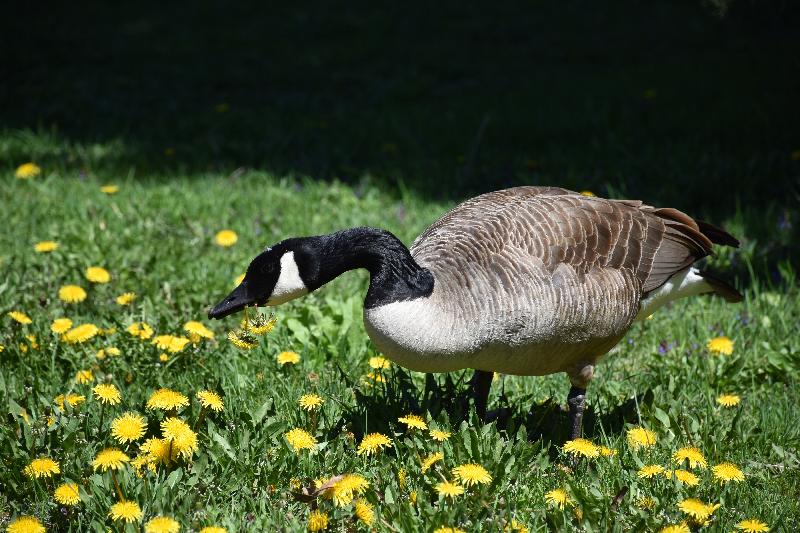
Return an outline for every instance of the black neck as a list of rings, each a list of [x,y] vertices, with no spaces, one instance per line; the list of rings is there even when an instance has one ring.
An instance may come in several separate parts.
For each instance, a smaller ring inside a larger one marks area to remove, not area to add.
[[[368,227],[361,227],[341,231],[328,235],[298,239],[296,243],[295,257],[301,277],[309,290],[314,290],[349,270],[363,268],[370,272],[370,285],[365,301],[365,308],[372,308],[395,302],[429,296],[433,289],[434,281],[432,273],[416,263],[405,245],[390,232]]]

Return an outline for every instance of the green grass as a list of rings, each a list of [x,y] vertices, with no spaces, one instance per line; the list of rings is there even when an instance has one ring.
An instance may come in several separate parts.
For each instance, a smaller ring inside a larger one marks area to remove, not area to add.
[[[408,192],[401,196],[385,193],[368,180],[356,186],[284,179],[251,170],[231,176],[214,172],[134,180],[117,173],[82,176],[67,165],[46,167],[41,177],[22,182],[4,171],[0,200],[7,228],[0,236],[0,392],[4,424],[0,425],[0,525],[21,514],[34,514],[54,530],[97,531],[118,528],[106,515],[116,496],[111,475],[94,472],[90,463],[101,448],[114,445],[108,425],[113,417],[129,409],[148,415],[148,436],[159,434],[159,414],[143,408],[153,390],[167,386],[192,397],[192,404],[178,414],[194,425],[200,412],[194,393],[207,387],[224,395],[225,412],[207,415],[199,428],[199,452],[138,479],[128,466],[118,476],[124,496],[141,504],[146,520],[163,513],[174,517],[189,531],[215,522],[231,530],[304,530],[310,506],[293,495],[292,479],[307,487],[312,480],[350,472],[363,475],[371,484],[364,496],[375,508],[378,531],[429,531],[446,524],[469,531],[496,531],[514,519],[537,531],[582,527],[586,530],[652,530],[683,519],[675,504],[688,496],[720,505],[706,531],[730,531],[742,518],[760,518],[776,531],[793,531],[800,518],[800,454],[798,292],[787,263],[783,282],[755,281],[747,287],[745,303],[733,306],[712,297],[682,301],[637,325],[600,365],[588,394],[591,410],[584,422],[587,437],[618,452],[614,457],[573,462],[559,449],[566,437],[563,405],[569,382],[561,375],[540,378],[504,377],[494,385],[489,408],[508,407],[506,426],[479,424],[463,404],[468,372],[428,376],[390,367],[384,384],[364,385],[368,357],[376,355],[361,325],[361,303],[368,279],[365,272],[350,272],[311,295],[276,309],[277,326],[254,351],[238,351],[224,337],[240,317],[208,323],[205,310],[227,293],[252,256],[263,247],[288,236],[320,233],[357,225],[387,227],[407,243],[452,203],[434,202]],[[745,482],[720,486],[707,470],[694,469],[702,482],[693,489],[665,479],[642,480],[635,473],[644,464],[670,465],[670,453],[687,444],[699,447],[711,465],[730,460],[744,470]],[[215,340],[192,345],[161,363],[157,347],[129,336],[125,328],[143,319],[160,334],[180,334],[187,320],[204,320],[216,333]],[[438,499],[432,486],[458,464],[478,462],[490,472],[493,482],[448,501]],[[48,327],[58,316],[117,330],[82,344],[66,345]],[[87,386],[73,383],[79,369],[92,369],[96,379],[114,382],[122,392],[123,404],[102,410]],[[728,219],[746,245],[741,253],[719,255],[717,267],[753,263],[762,250],[739,213]],[[413,400],[430,425],[452,432],[450,440],[438,445],[424,432],[408,432],[396,419],[411,411]],[[32,481],[21,472],[33,457],[52,456],[62,467],[55,479]],[[340,507],[321,497],[316,504],[331,515],[331,530],[358,530],[351,505]],[[367,431],[390,435],[395,447],[372,458],[356,455],[356,447]],[[66,510],[52,501],[52,490],[65,479],[83,486],[81,505]],[[310,430],[320,443],[314,453],[291,451],[282,435],[294,426]],[[655,448],[633,452],[626,443],[625,431],[638,423],[659,434]],[[73,282],[89,289],[87,300],[67,305],[57,298],[59,287]],[[561,512],[545,504],[544,493],[563,486],[576,506]],[[704,344],[720,334],[736,342],[732,357],[710,355]],[[304,413],[296,402],[302,394],[314,391],[326,400],[318,417]],[[90,287],[82,270],[100,264],[112,272],[110,284]],[[53,397],[71,391],[88,397],[78,409],[55,410]],[[214,245],[213,235],[222,228],[235,229],[240,241],[227,250]],[[724,391],[740,394],[743,402],[732,410],[716,406],[715,397]],[[423,475],[418,456],[442,450],[445,459]],[[275,355],[286,349],[302,354],[299,365],[279,367]],[[48,238],[61,243],[51,254],[35,254],[32,244]],[[34,323],[21,327],[5,314],[12,309],[29,313]],[[130,307],[118,307],[113,298],[129,290],[139,295]],[[118,346],[121,356],[96,359],[97,349]],[[98,190],[106,181],[120,184],[120,192],[107,197]],[[635,501],[648,495],[657,502],[653,511],[641,510]],[[30,350],[28,334],[36,336],[39,348]],[[611,502],[625,486],[628,490],[615,507]],[[135,456],[137,445],[121,446]]]

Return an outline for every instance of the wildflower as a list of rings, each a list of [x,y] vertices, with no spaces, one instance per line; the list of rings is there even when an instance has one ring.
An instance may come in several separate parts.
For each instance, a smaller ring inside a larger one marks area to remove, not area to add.
[[[225,229],[220,231],[216,234],[215,239],[216,244],[222,247],[228,247],[232,246],[237,242],[238,238],[237,234],[234,231]]]
[[[439,442],[443,442],[451,437],[451,433],[445,431],[439,430],[431,430],[430,433],[432,439]]]
[[[726,336],[719,336],[708,341],[706,347],[710,353],[722,355],[732,355],[734,347],[734,342]]]
[[[156,345],[159,350],[166,350],[172,353],[180,353],[190,341],[188,338],[169,335],[159,335],[152,340],[152,344]]]
[[[454,498],[459,495],[463,494],[465,490],[463,486],[453,483],[449,481],[444,481],[436,484],[435,489],[439,496]]]
[[[63,411],[65,407],[65,404],[69,404],[71,407],[75,407],[79,405],[85,401],[85,396],[72,393],[66,394],[68,395],[61,394],[55,397],[54,401],[59,407]]]
[[[180,524],[175,520],[166,516],[158,516],[146,522],[144,529],[145,533],[177,533],[180,529]]]
[[[166,439],[161,439],[153,437],[146,440],[140,447],[140,453],[146,458],[146,462],[149,466],[153,463],[168,464],[170,460],[175,460],[178,456],[178,449],[170,446],[170,442]]]
[[[677,525],[669,525],[664,527],[659,530],[659,533],[691,533],[691,531],[686,523],[682,523]]]
[[[368,502],[364,499],[358,499],[355,504],[354,511],[356,516],[360,521],[366,525],[371,525],[374,520],[374,513],[373,506]]]
[[[278,364],[282,365],[289,364],[298,364],[301,358],[299,354],[295,352],[291,351],[284,351],[279,353],[276,357]]]
[[[124,521],[130,523],[137,521],[142,518],[142,511],[137,503],[123,500],[111,506],[109,513],[109,516],[115,521]]]
[[[10,522],[6,531],[9,533],[47,533],[45,528],[38,519],[32,516],[22,516]]]
[[[72,327],[73,322],[68,318],[58,318],[53,321],[50,328],[53,333],[59,334],[63,334]]]
[[[433,531],[435,532],[433,533],[466,533],[465,531],[459,528],[447,526],[442,526]]]
[[[678,503],[678,509],[697,520],[704,520],[710,517],[713,512],[719,507],[719,504],[706,504],[699,500],[694,498],[689,498]]]
[[[142,340],[146,340],[153,336],[153,330],[147,323],[143,322],[135,322],[127,328],[128,333],[135,337],[137,337]]]
[[[27,179],[38,176],[41,172],[41,168],[33,162],[29,162],[18,166],[15,172],[15,177],[19,179]]]
[[[314,510],[309,514],[308,521],[308,530],[312,532],[320,531],[326,529],[328,525],[329,519],[327,514],[319,510]]]
[[[155,391],[150,397],[147,402],[146,407],[149,410],[153,410],[157,409],[169,411],[188,406],[189,404],[189,400],[185,395],[167,388],[162,388]]]
[[[584,191],[580,191],[580,194],[584,196],[591,197],[597,196],[591,191],[587,190],[582,190]]]
[[[428,472],[426,471],[431,468],[436,462],[444,459],[444,454],[441,452],[437,452],[427,456],[423,459],[421,463],[421,467],[422,473]]]
[[[768,532],[769,528],[767,524],[756,519],[747,519],[740,522],[735,526],[737,530],[743,531],[747,533],[755,533]]]
[[[298,402],[302,409],[307,411],[311,411],[320,407],[324,402],[323,398],[315,394],[308,394],[301,396]]]
[[[108,283],[110,280],[110,273],[104,268],[96,266],[92,266],[87,268],[85,272],[85,276],[87,280],[93,283],[102,284]]]
[[[227,533],[227,529],[223,527],[217,526],[207,526],[203,528],[202,528],[199,533]]]
[[[390,361],[386,358],[379,356],[369,358],[369,366],[374,369],[378,370],[387,369],[390,367]]]
[[[74,344],[86,342],[94,337],[99,333],[99,329],[96,325],[89,323],[79,325],[69,330],[62,336],[62,340],[70,344]]]
[[[386,381],[383,375],[379,373],[370,372],[364,376],[364,383],[368,385],[372,385],[371,384],[370,380],[376,383],[382,383]]]
[[[111,195],[116,193],[119,191],[119,187],[116,185],[111,184],[107,184],[100,187],[100,191],[106,194]]]
[[[38,253],[48,253],[56,250],[59,246],[58,242],[52,241],[40,241],[34,245],[34,250]]]
[[[666,470],[662,466],[658,465],[645,465],[637,472],[637,476],[641,478],[652,478],[657,475],[662,473]]]
[[[92,389],[95,396],[101,403],[106,404],[115,405],[121,403],[121,396],[120,392],[114,384],[98,384]]]
[[[64,285],[59,290],[58,295],[61,300],[67,303],[78,303],[84,301],[88,295],[82,287],[75,285]]]
[[[528,527],[522,523],[517,521],[517,520],[512,518],[511,523],[506,525],[504,529],[505,532],[520,533],[529,533]]]
[[[737,405],[742,401],[739,395],[733,394],[722,394],[716,398],[716,402],[720,405],[726,407],[733,407]]]
[[[113,420],[111,424],[112,432],[112,436],[118,441],[123,444],[130,442],[136,441],[144,435],[147,424],[146,419],[137,413],[131,412],[126,412]]]
[[[398,421],[402,423],[407,425],[409,429],[419,429],[423,430],[427,429],[427,425],[420,415],[410,414],[403,417],[398,418]]]
[[[246,332],[236,332],[232,331],[228,333],[228,340],[238,348],[245,350],[251,350],[257,346],[256,338]]]
[[[655,509],[656,503],[652,498],[648,496],[638,498],[635,502],[635,505],[641,509],[651,511]]]
[[[605,457],[609,457],[617,455],[617,451],[616,449],[612,449],[605,446],[600,446],[600,454]]]
[[[203,407],[212,409],[217,412],[224,410],[224,404],[222,398],[215,392],[208,390],[196,392],[196,397],[200,402]]]
[[[171,442],[172,449],[188,460],[198,449],[197,434],[193,431],[185,421],[175,417],[170,417],[161,422],[162,435],[165,441]]]
[[[194,335],[201,338],[210,339],[214,339],[214,332],[208,329],[205,325],[200,322],[196,321],[189,321],[184,324],[184,330],[188,332],[190,336]]]
[[[293,428],[284,435],[287,441],[296,453],[303,449],[313,449],[317,442],[317,441],[311,434],[304,430],[299,428]]]
[[[406,469],[401,467],[398,471],[397,473],[398,483],[401,489],[405,488],[406,480]]]
[[[24,468],[23,473],[32,479],[48,478],[55,474],[60,474],[60,465],[54,460],[47,457],[39,457],[39,458],[32,460],[30,464]]]
[[[549,504],[553,506],[563,510],[566,505],[575,505],[569,497],[564,489],[559,488],[550,491],[545,494],[545,501]]]
[[[258,313],[255,319],[249,320],[246,318],[242,320],[241,327],[243,330],[256,335],[265,335],[272,331],[277,322],[277,318],[271,315],[268,319]]]
[[[393,447],[391,440],[386,436],[380,433],[372,433],[365,436],[362,440],[357,449],[357,455],[364,455],[362,454],[370,455],[375,454],[383,448],[389,448]]]
[[[715,466],[712,469],[713,477],[717,480],[724,483],[730,481],[740,482],[744,480],[744,474],[734,463],[726,462]]]
[[[665,472],[665,477],[669,478],[673,476],[679,481],[684,484],[688,486],[697,486],[699,483],[699,479],[696,475],[691,472],[679,469],[669,473]]]
[[[76,383],[81,384],[91,383],[95,379],[91,370],[79,370],[76,374],[74,379]]]
[[[635,427],[627,430],[627,441],[629,446],[634,450],[645,447],[651,447],[655,445],[657,438],[655,433],[648,429],[641,427]]]
[[[453,469],[452,472],[456,479],[463,485],[468,487],[477,484],[488,484],[492,482],[492,477],[484,467],[474,463],[461,465]]]
[[[166,362],[169,360],[169,356],[165,353],[163,353],[159,355],[159,361],[162,362]]]
[[[363,495],[366,490],[369,486],[369,482],[363,477],[357,474],[346,474],[330,488],[325,491],[325,495],[333,499],[334,503],[338,506],[345,506],[351,503],[356,495]]]
[[[563,449],[566,452],[578,456],[578,455],[590,458],[595,458],[599,456],[600,452],[600,448],[588,440],[581,438],[576,439],[565,442]]]
[[[94,470],[108,471],[109,469],[114,470],[118,470],[123,468],[124,464],[129,462],[130,458],[125,453],[118,449],[114,448],[107,448],[100,451],[96,456],[92,463]]]
[[[122,353],[118,348],[114,347],[110,347],[98,350],[96,354],[96,358],[102,360],[107,356],[105,355],[112,356],[118,356]]]
[[[11,311],[7,313],[8,316],[20,324],[27,325],[32,323],[32,319],[26,314],[22,312],[18,311]]]
[[[117,296],[115,300],[117,304],[121,306],[125,306],[131,304],[137,297],[136,293],[132,292],[126,292],[118,296]]]
[[[54,499],[59,503],[63,505],[77,505],[80,501],[78,485],[67,481],[54,490]]]
[[[690,467],[693,468],[699,467],[703,469],[706,468],[707,464],[706,460],[700,450],[694,447],[684,447],[674,452],[672,457],[674,463],[680,465],[684,460],[688,461]]]

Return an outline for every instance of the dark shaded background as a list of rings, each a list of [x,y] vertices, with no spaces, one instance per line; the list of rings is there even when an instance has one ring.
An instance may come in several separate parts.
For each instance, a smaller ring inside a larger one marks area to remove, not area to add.
[[[48,133],[72,149],[55,150],[47,156],[90,171],[163,176],[201,171],[229,172],[243,166],[322,179],[361,180],[367,173],[378,184],[403,185],[431,197],[460,198],[469,194],[521,183],[545,183],[648,199],[719,219],[741,205],[778,212],[796,204],[800,163],[790,155],[799,148],[800,52],[798,2],[734,1],[725,17],[700,0],[665,2],[506,1],[500,6],[470,2],[332,2],[301,5],[203,0],[197,2],[145,4],[102,2],[20,3],[0,23],[3,50],[0,118],[8,136],[23,128]],[[14,144],[4,152],[12,165],[27,161],[30,156]],[[75,145],[118,141],[116,150],[81,151]]]

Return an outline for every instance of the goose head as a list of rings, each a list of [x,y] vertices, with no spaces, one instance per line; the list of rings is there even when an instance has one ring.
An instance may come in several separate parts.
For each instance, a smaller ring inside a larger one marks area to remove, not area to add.
[[[210,310],[207,316],[211,319],[220,319],[239,311],[248,306],[276,306],[308,293],[309,289],[303,275],[303,270],[308,270],[308,260],[297,260],[309,256],[302,239],[290,239],[268,248],[254,258],[247,269],[244,279],[230,294]]]

